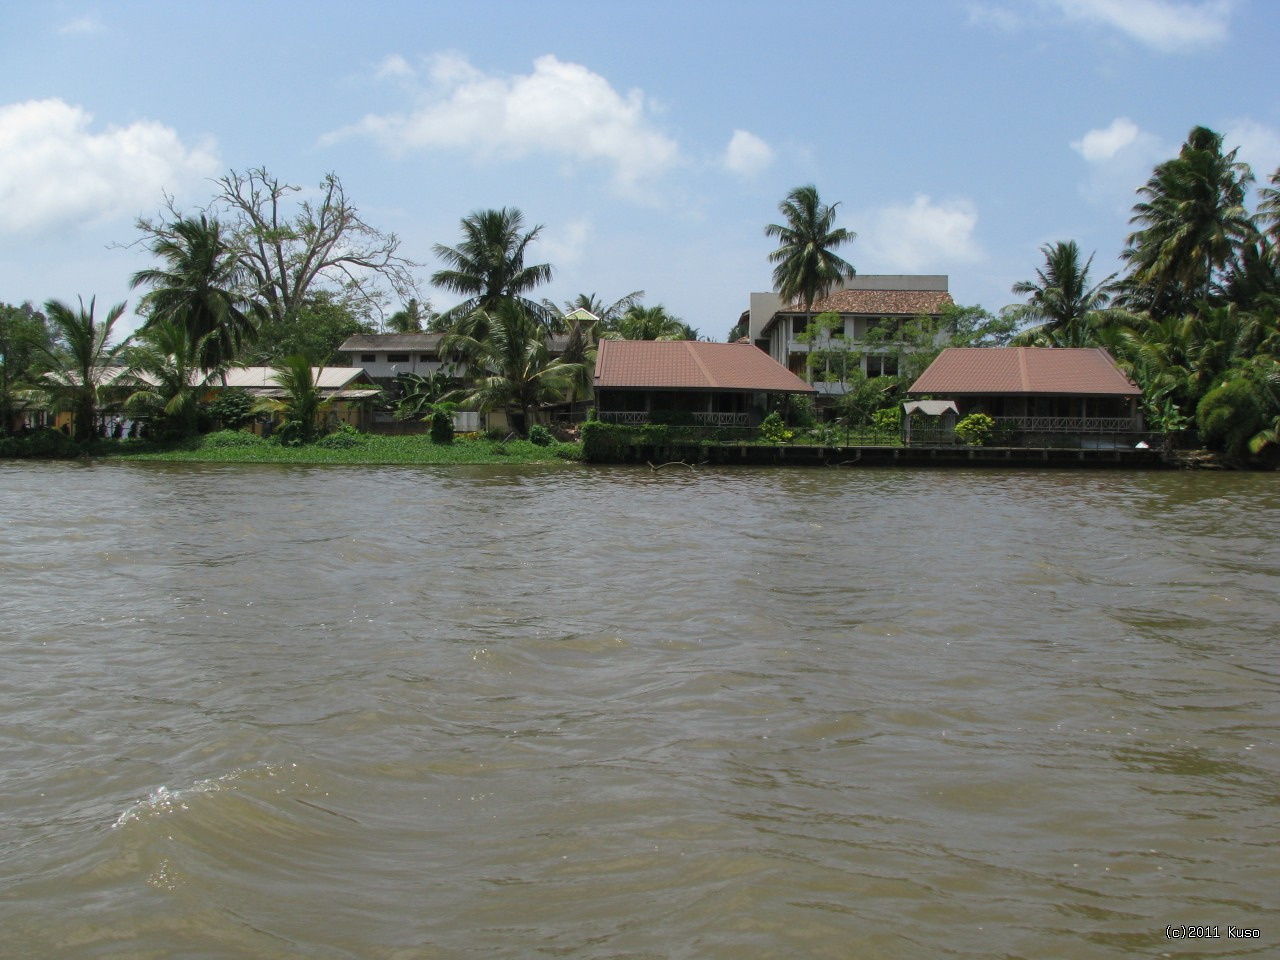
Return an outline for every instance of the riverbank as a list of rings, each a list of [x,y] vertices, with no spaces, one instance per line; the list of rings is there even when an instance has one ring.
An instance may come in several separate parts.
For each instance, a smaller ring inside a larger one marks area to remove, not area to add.
[[[395,465],[414,464],[490,465],[503,464],[550,464],[579,460],[581,446],[569,443],[535,444],[527,440],[460,437],[448,444],[433,443],[427,435],[395,436],[341,432],[302,446],[282,446],[243,432],[224,431],[168,445],[135,440],[98,440],[80,447],[68,439],[63,443],[48,444],[28,454],[9,454],[17,458],[62,459],[86,458],[133,462],[248,463]]]

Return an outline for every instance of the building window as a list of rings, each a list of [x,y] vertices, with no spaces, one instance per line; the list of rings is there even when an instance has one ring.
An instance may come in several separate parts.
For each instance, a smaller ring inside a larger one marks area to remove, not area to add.
[[[866,359],[866,376],[869,378],[881,376],[897,376],[898,372],[897,358],[890,356],[868,355]]]
[[[419,358],[419,362],[426,363],[433,362],[433,357],[428,354],[422,354]]]
[[[387,362],[392,363],[406,363],[410,361],[410,354],[406,353],[389,353],[387,356]]]
[[[360,363],[369,363],[376,362],[376,354],[372,353],[362,353],[360,356]]]

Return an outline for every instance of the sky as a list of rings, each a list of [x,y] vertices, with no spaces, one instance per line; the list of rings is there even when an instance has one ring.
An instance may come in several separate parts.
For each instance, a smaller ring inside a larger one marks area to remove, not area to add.
[[[1119,270],[1136,190],[1197,124],[1211,127],[1265,180],[1280,165],[1279,2],[1262,0],[929,0],[593,2],[260,2],[103,2],[5,0],[0,18],[0,302],[89,301],[136,304],[129,276],[154,263],[133,223],[160,214],[166,196],[191,213],[211,201],[217,176],[260,166],[310,195],[332,171],[367,222],[398,236],[433,307],[447,309],[459,298],[429,285],[434,245],[460,243],[459,220],[482,208],[516,207],[541,231],[528,256],[554,267],[554,280],[536,293],[560,303],[586,292],[610,301],[638,289],[712,339],[724,339],[754,292],[773,288],[765,225],[779,221],[778,204],[797,186],[813,184],[857,239],[839,251],[859,272],[947,274],[955,301],[995,311],[1014,301],[1011,284],[1034,278],[1045,243],[1074,239],[1093,260],[1096,280]],[[139,322],[129,308],[122,330]]]

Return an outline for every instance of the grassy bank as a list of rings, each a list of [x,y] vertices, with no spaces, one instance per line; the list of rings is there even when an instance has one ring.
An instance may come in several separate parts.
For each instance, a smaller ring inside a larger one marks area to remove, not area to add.
[[[91,457],[98,459],[133,461],[224,463],[367,464],[536,464],[561,463],[580,459],[580,445],[557,443],[543,447],[524,440],[495,441],[482,438],[459,437],[451,444],[434,444],[427,435],[407,436],[389,436],[358,434],[336,434],[311,444],[289,447],[261,440],[245,433],[222,432],[171,445],[152,444],[135,441],[96,441],[84,448],[64,451],[63,455]]]

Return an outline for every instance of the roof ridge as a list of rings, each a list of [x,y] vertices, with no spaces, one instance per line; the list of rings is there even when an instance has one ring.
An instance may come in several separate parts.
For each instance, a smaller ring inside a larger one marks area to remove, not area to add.
[[[1031,388],[1027,367],[1026,352],[1029,348],[1021,347],[1018,350],[1019,380],[1021,388],[1024,392],[1030,392]]]
[[[686,340],[681,342],[685,345],[686,351],[693,359],[706,379],[708,383],[715,387],[720,385],[718,380],[712,375],[699,355],[697,350],[691,345],[698,342]]]

